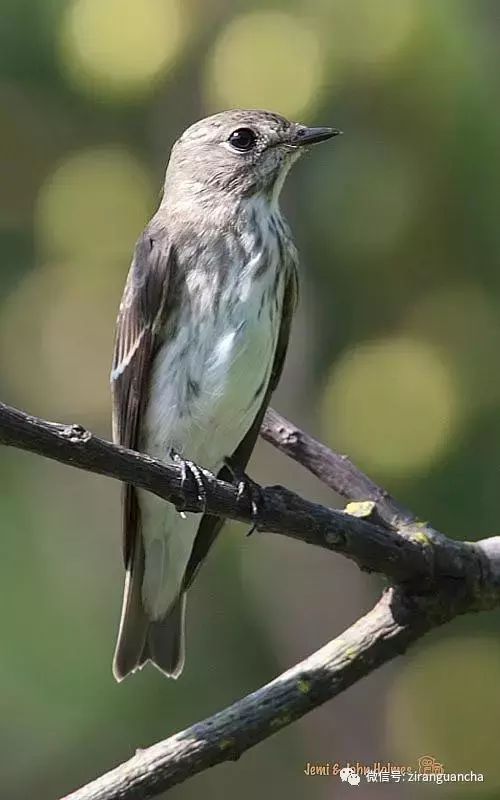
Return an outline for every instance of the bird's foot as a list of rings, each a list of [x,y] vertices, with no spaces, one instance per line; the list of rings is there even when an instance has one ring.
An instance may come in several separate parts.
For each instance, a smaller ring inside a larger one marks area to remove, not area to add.
[[[205,477],[202,469],[193,462],[184,458],[172,447],[168,453],[173,462],[181,468],[181,489],[189,488],[189,483],[196,488],[196,500],[199,508],[193,510],[206,510],[207,496],[205,485]],[[176,504],[176,509],[183,518],[186,518],[185,510],[191,510],[186,502]]]
[[[259,516],[264,504],[263,497],[263,493],[261,487],[242,470],[233,463],[232,459],[225,457],[224,463],[237,486],[237,503],[246,499],[250,502],[251,508],[251,516],[252,524],[250,529],[246,535],[249,536],[254,533],[258,526]]]

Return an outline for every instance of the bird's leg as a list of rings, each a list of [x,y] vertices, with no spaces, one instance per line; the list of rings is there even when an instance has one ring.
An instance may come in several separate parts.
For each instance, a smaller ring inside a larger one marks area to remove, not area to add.
[[[174,448],[170,448],[169,455],[173,462],[181,467],[181,486],[184,490],[189,480],[193,481],[197,491],[196,497],[200,505],[202,510],[206,509],[207,496],[205,487],[203,471],[193,462],[182,457]],[[184,505],[176,505],[176,509],[183,518],[185,518],[185,510],[187,506],[184,502]]]
[[[257,528],[260,513],[264,504],[263,495],[261,487],[246,474],[245,471],[238,467],[230,457],[224,458],[224,464],[230,473],[233,480],[237,486],[237,501],[240,501],[246,497],[250,502],[252,511],[251,516],[252,524],[250,529],[247,534],[249,537]]]

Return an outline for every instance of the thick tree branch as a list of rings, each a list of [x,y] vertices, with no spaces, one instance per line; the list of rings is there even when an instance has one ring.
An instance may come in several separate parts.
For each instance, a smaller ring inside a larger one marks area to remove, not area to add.
[[[268,684],[213,716],[137,754],[133,758],[77,791],[67,796],[64,800],[146,800],[206,769],[224,761],[235,760],[246,750],[269,737],[313,709],[342,692],[358,680],[401,653],[431,628],[442,624],[458,613],[471,609],[466,593],[457,587],[452,590],[418,596],[410,595],[401,589],[388,589],[374,608],[336,639]],[[496,603],[499,599],[498,587],[495,591]]]
[[[500,606],[500,536],[473,543],[455,542],[420,522],[344,457],[336,454],[270,410],[262,431],[267,440],[309,469],[334,490],[351,500],[370,500],[367,518],[330,509],[310,502],[280,486],[263,489],[258,529],[288,536],[341,553],[355,561],[363,569],[380,572],[397,584],[386,591],[374,609],[332,642],[261,689],[210,718],[146,750],[70,796],[71,800],[128,800],[148,798],[223,760],[236,759],[240,754],[334,696],[399,653],[431,629],[460,614]],[[27,450],[76,467],[131,483],[197,513],[208,512],[249,523],[252,515],[249,499],[238,499],[236,488],[205,472],[206,498],[201,503],[196,485],[182,485],[180,468],[113,445],[95,436],[77,425],[62,425],[41,420],[0,404],[0,444]]]
[[[166,500],[196,512],[205,511],[231,519],[252,523],[252,510],[249,498],[238,498],[236,486],[216,479],[211,473],[205,472],[206,502],[200,503],[197,486],[194,481],[182,487],[181,470],[178,465],[166,464],[139,453],[112,444],[93,435],[79,425],[64,425],[45,421],[0,403],[0,444],[21,448],[75,467],[122,480],[152,492]],[[259,530],[288,536],[341,553],[355,561],[362,569],[383,573],[390,578],[398,581],[432,574],[433,566],[421,542],[411,539],[405,540],[395,532],[348,514],[310,502],[283,487],[276,486],[262,489],[262,504],[258,520]],[[462,571],[465,565],[461,564],[458,569]]]
[[[438,534],[425,524],[416,522],[401,533],[371,521],[310,502],[280,485],[262,489],[262,501],[257,526],[260,531],[280,534],[337,552],[356,562],[361,569],[381,573],[395,582],[433,580],[438,576],[467,578],[471,561],[477,559],[477,550],[472,544],[453,541]],[[162,462],[103,440],[78,425],[67,425],[45,421],[0,403],[0,444],[33,452],[71,466],[118,479],[145,489],[188,510],[200,513],[205,510],[225,518],[252,523],[252,510],[250,500],[244,496],[239,499],[236,486],[217,479],[210,472],[204,471],[206,498],[200,501],[195,480],[182,485],[182,473],[179,466]]]

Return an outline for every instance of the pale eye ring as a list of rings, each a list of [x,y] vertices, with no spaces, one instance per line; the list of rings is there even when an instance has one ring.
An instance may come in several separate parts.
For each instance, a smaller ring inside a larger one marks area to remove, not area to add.
[[[248,152],[255,147],[257,141],[257,137],[253,129],[243,127],[235,130],[229,135],[228,142],[232,147],[240,152]]]

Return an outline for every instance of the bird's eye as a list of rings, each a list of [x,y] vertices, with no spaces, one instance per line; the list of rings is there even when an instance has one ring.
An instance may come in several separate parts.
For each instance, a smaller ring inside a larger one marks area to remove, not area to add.
[[[231,133],[228,140],[232,147],[239,151],[246,152],[251,150],[255,146],[257,139],[256,135],[253,130],[246,128],[239,128]]]

